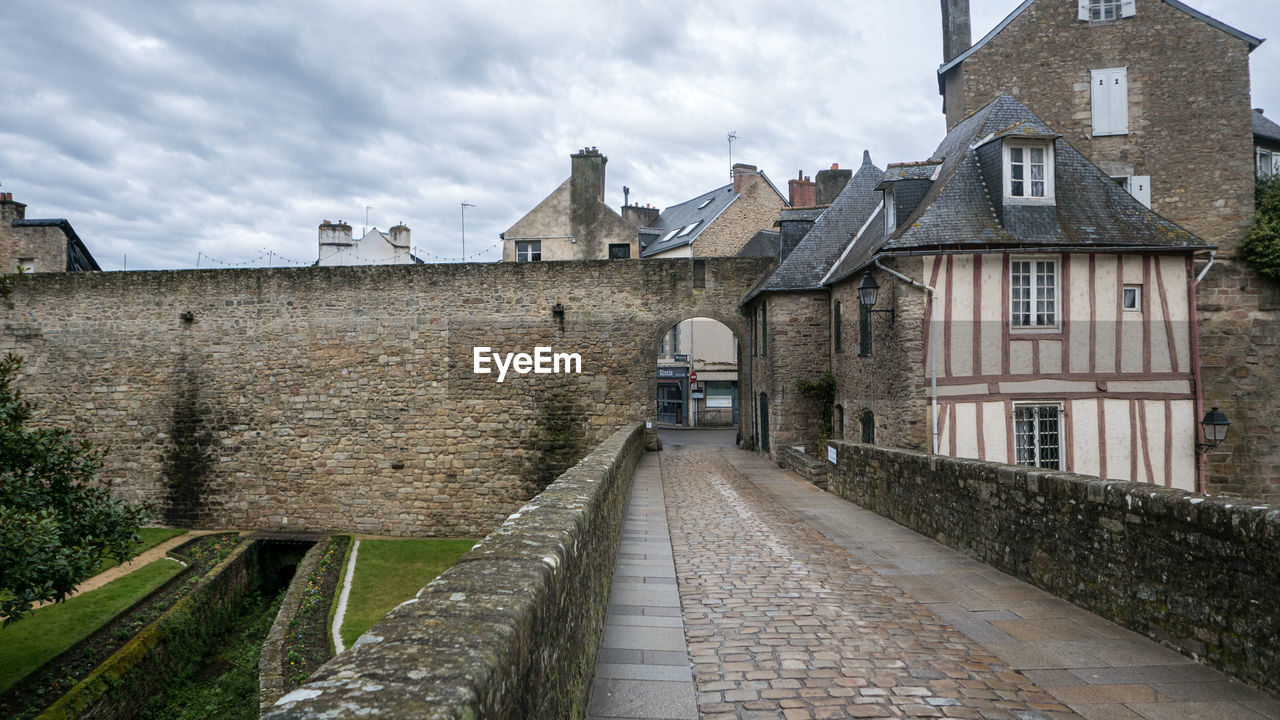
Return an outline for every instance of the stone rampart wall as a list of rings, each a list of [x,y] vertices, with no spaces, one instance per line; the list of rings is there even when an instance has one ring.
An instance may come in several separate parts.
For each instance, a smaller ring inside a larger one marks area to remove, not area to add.
[[[643,425],[632,424],[616,432],[469,552],[455,565],[364,634],[352,648],[320,668],[308,684],[281,699],[268,719],[382,716],[426,718],[584,718],[615,563],[627,493],[644,445]]]
[[[1138,483],[1099,480],[1078,475],[843,442],[837,442],[838,463],[832,470],[830,491],[1114,621],[1166,643],[1273,693],[1280,687],[1280,509],[1265,505],[1233,504],[1220,499]]]
[[[37,420],[62,426],[108,450],[105,474],[127,500],[155,502],[162,518],[173,525],[459,537],[483,535],[619,426],[655,415],[657,345],[663,332],[685,317],[712,316],[745,337],[745,322],[736,305],[771,265],[771,259],[714,259],[692,260],[608,261],[63,274],[21,276],[0,312],[0,347],[26,359],[19,387],[43,407]],[[472,349],[478,345],[503,353],[532,353],[537,345],[581,355],[581,374],[474,375]]]

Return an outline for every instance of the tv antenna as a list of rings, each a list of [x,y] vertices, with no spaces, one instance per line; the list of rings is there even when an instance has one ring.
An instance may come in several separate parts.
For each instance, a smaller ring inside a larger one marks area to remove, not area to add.
[[[468,202],[461,202],[462,240],[462,257],[461,259],[464,263],[466,259],[465,246],[465,209],[468,207],[475,207],[475,205]]]
[[[363,228],[362,226],[362,237],[368,233],[369,210],[374,209],[373,206],[365,206],[365,223]]]
[[[730,131],[727,135],[727,139],[729,146],[729,162],[732,174],[733,161],[732,158],[732,143],[739,138],[736,134],[736,131]]]

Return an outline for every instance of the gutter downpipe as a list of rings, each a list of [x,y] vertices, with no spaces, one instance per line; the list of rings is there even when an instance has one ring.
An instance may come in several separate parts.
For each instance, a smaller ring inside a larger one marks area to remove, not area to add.
[[[939,430],[937,388],[937,357],[938,349],[936,343],[936,290],[931,286],[890,269],[881,264],[878,256],[873,261],[875,266],[886,273],[907,283],[911,286],[920,288],[928,292],[930,297],[930,314],[929,321],[930,335],[928,352],[929,352],[931,382],[932,449],[933,454],[939,454]]]
[[[1190,352],[1193,365],[1193,381],[1195,389],[1195,422],[1197,443],[1203,442],[1202,427],[1198,421],[1203,415],[1203,396],[1201,378],[1201,365],[1198,340],[1199,334],[1197,304],[1197,294],[1198,286],[1215,262],[1216,251],[1210,251],[1208,263],[1195,278],[1190,287],[1189,307],[1191,320],[1190,340],[1191,344]],[[1206,493],[1206,469],[1207,459],[1204,452],[1197,452],[1196,463],[1196,492]]]

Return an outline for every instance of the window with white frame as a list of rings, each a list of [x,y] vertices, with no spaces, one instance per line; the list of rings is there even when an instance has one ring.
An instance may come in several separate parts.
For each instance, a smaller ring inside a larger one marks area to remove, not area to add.
[[[1017,464],[1050,469],[1061,469],[1062,423],[1063,410],[1061,404],[1014,404],[1014,423],[1016,458]]]
[[[1124,285],[1122,289],[1122,310],[1132,312],[1141,312],[1142,306],[1142,285],[1138,284]]]
[[[1256,150],[1256,173],[1259,178],[1268,179],[1275,175],[1280,164],[1280,154],[1270,150],[1259,147]]]
[[[1048,328],[1057,326],[1057,260],[1041,258],[1012,260],[1010,264],[1011,270],[1011,325],[1016,328]]]
[[[1052,144],[1048,142],[1020,142],[1006,141],[1004,145],[1005,173],[1004,191],[1006,199],[1041,201],[1053,201],[1053,161]]]
[[[896,228],[896,204],[892,185],[885,188],[883,196],[884,200],[885,233],[886,237],[892,233]]]
[[[1094,23],[1099,23],[1112,21],[1125,17],[1133,17],[1136,13],[1136,0],[1078,0],[1078,20]]]
[[[1093,135],[1098,136],[1129,134],[1127,82],[1127,68],[1091,69],[1091,106]]]
[[[517,257],[517,262],[529,262],[541,260],[541,241],[519,241],[516,243]]]

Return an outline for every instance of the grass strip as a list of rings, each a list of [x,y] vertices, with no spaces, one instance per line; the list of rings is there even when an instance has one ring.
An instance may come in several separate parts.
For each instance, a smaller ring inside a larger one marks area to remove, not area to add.
[[[139,554],[171,538],[187,533],[188,529],[174,528],[143,528],[139,530],[141,541],[135,550],[135,554]],[[118,565],[120,561],[110,558],[104,558],[94,574],[99,574]]]
[[[161,559],[147,565],[100,588],[77,595],[64,602],[43,607],[32,612],[29,617],[0,630],[0,692],[4,692],[29,673],[90,635],[121,612],[163,584],[183,570],[182,564],[169,559]]]
[[[417,591],[455,563],[460,556],[475,545],[476,540],[403,539],[399,540],[362,540],[341,631],[343,642],[349,648],[358,637],[380,620],[394,607],[415,595]]]

